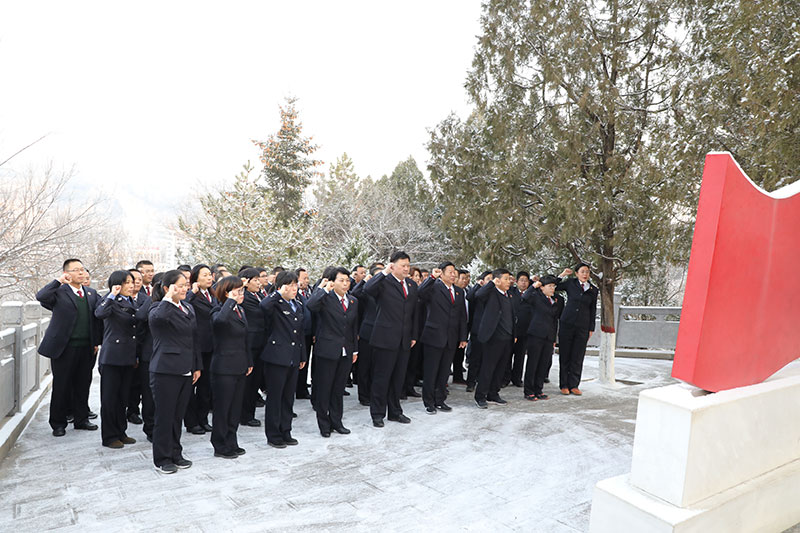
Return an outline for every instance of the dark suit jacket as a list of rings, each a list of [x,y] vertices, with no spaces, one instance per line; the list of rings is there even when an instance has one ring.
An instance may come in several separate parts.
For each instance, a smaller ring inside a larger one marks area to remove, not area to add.
[[[516,286],[512,286],[508,292],[511,296],[515,314],[514,336],[518,338],[525,336],[527,333],[531,317],[531,308],[527,305],[523,305],[522,300],[522,293]]]
[[[293,312],[290,304],[277,291],[261,301],[259,305],[263,314],[266,330],[266,342],[261,353],[261,359],[266,362],[281,366],[299,366],[300,362],[306,362],[306,354],[304,346],[305,337],[304,333],[303,306],[299,301],[294,300],[296,308]]]
[[[350,358],[357,351],[358,333],[358,303],[356,299],[348,294],[344,295],[348,303],[347,311],[344,310],[338,296],[332,289],[328,294],[324,289],[317,289],[309,300],[307,306],[315,315],[317,324],[316,339],[314,346],[314,355],[327,359],[337,359],[343,356],[343,347]]]
[[[138,347],[137,356],[141,362],[149,363],[152,357],[153,347],[153,341],[149,326],[149,310],[152,305],[152,299],[142,290],[137,294],[135,300],[137,307],[141,310],[142,318],[138,323],[137,334],[137,341]]]
[[[61,284],[58,280],[54,280],[37,292],[36,297],[42,306],[52,312],[51,320],[40,345],[37,351],[43,356],[54,359],[59,358],[67,346],[74,327],[77,315],[76,301],[77,297],[68,284]],[[93,312],[97,305],[99,297],[96,291],[90,288],[82,288],[89,308],[90,339],[93,346],[101,345],[103,332],[102,321],[94,317]]]
[[[213,330],[213,340],[214,346],[210,371],[215,374],[226,375],[244,375],[249,367],[253,367],[253,361],[247,342],[247,320],[244,313],[240,308],[241,319],[235,311],[236,302],[229,298],[222,304],[217,304],[211,311],[211,318]]]
[[[476,283],[466,292],[466,299],[469,303],[468,326],[472,339],[477,340],[478,332],[483,312],[484,305],[483,302],[476,299],[475,295],[482,286]]]
[[[149,368],[150,372],[166,374],[183,375],[198,370],[203,370],[202,359],[197,336],[197,326],[195,313],[190,304],[182,303],[183,307],[188,310],[188,315],[171,302],[163,300],[152,305],[149,312],[149,325],[153,340],[153,353]]]
[[[419,287],[419,299],[425,302],[427,311],[424,325],[420,339],[422,343],[438,348],[457,348],[459,342],[467,341],[467,319],[465,310],[464,291],[458,287],[453,286],[455,294],[454,301],[451,301],[451,293],[444,283],[429,276]]]
[[[404,297],[402,286],[393,275],[386,277],[382,272],[378,272],[365,284],[364,291],[376,300],[377,308],[375,321],[370,339],[370,344],[375,347],[391,350],[410,350],[411,340],[418,340],[418,321],[416,315],[417,308],[418,290],[416,284],[408,280],[406,284],[408,295]]]
[[[213,338],[213,329],[211,319],[211,311],[219,302],[217,298],[208,293],[211,298],[211,302],[203,296],[201,291],[195,294],[189,289],[184,301],[192,305],[197,315],[197,320],[199,344],[199,348],[201,352],[206,353],[212,352],[214,347]]]
[[[558,283],[555,290],[561,291],[565,291],[567,295],[567,301],[563,312],[560,319],[562,324],[574,326],[579,329],[583,329],[594,332],[596,320],[598,291],[597,287],[590,283],[590,287],[587,291],[583,291],[577,278],[573,277],[565,280],[558,278]]]
[[[145,319],[148,308],[139,308],[129,300],[121,296],[113,298],[103,297],[94,312],[95,317],[104,320],[104,336],[99,355],[99,361],[100,365],[134,366],[137,358],[137,334],[140,330],[139,323]]]
[[[350,294],[358,300],[359,304],[359,338],[364,339],[368,342],[371,337],[377,311],[377,304],[374,298],[365,292],[364,288],[366,281],[362,280],[352,289]]]
[[[310,286],[306,291],[309,296],[303,296],[300,290],[298,288],[297,299],[303,304],[304,312],[304,333],[306,337],[314,335],[314,318],[312,314],[310,309],[308,309],[307,304],[308,300],[310,299],[314,292]]]
[[[244,309],[247,320],[247,329],[248,345],[252,349],[259,349],[264,346],[266,339],[265,322],[263,313],[259,307],[261,299],[256,294],[245,290],[243,302],[240,307]]]
[[[499,325],[503,306],[502,298],[510,298],[504,295],[498,290],[493,282],[490,282],[485,284],[476,291],[474,297],[475,301],[482,302],[483,306],[481,316],[477,330],[477,340],[482,343],[488,342],[493,336]],[[515,319],[513,311],[513,305],[509,305],[511,315],[510,320],[512,338]]]
[[[555,302],[552,304],[540,289],[530,286],[522,296],[523,308],[527,309],[530,314],[530,318],[528,327],[526,331],[526,335],[542,338],[551,342],[555,342],[558,329],[558,322],[564,307],[564,299],[558,295],[554,295]]]

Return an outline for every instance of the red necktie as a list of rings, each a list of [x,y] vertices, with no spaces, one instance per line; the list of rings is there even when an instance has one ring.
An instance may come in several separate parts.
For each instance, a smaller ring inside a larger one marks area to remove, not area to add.
[[[234,307],[234,308],[239,318],[241,319],[242,317],[241,313],[237,306]]]
[[[84,297],[83,296],[81,289],[78,289],[77,292],[77,296],[80,298]]]
[[[408,295],[405,283],[404,281],[401,281],[401,285],[403,290],[404,298],[407,298]]]
[[[211,303],[212,301],[210,296],[208,292],[204,292],[204,294],[209,302]]]
[[[346,312],[347,311],[347,307],[345,303],[345,299],[343,298],[342,297],[341,302],[342,306],[344,311]]]
[[[151,296],[151,291],[150,286],[146,286],[145,288],[147,296]]]
[[[451,304],[454,304],[454,299],[452,286],[449,290],[449,294],[451,299]]]
[[[184,309],[180,303],[179,305],[178,305],[182,312],[183,310],[184,314],[187,314],[188,316],[188,311],[185,307]]]

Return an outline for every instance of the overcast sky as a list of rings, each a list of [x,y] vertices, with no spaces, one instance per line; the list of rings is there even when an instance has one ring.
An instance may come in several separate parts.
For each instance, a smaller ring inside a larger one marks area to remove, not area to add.
[[[248,159],[258,165],[258,153],[250,139],[265,139],[279,128],[279,106],[286,96],[296,96],[304,130],[321,147],[316,156],[325,162],[323,170],[344,151],[353,158],[358,175],[378,177],[391,171],[397,163],[412,154],[425,173],[427,131],[452,111],[464,117],[470,108],[463,86],[479,31],[480,1],[472,0],[381,2],[372,1],[302,2],[44,2],[2,0],[0,8],[0,160],[46,133],[47,139],[13,162],[14,169],[52,159],[60,167],[76,166],[78,183],[124,199],[124,219],[129,230],[136,219],[168,215],[184,195],[177,187],[197,181],[204,183],[231,179]]]

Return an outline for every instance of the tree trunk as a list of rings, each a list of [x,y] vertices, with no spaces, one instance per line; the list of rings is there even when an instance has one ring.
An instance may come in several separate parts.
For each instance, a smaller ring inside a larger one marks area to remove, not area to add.
[[[599,349],[599,379],[602,384],[615,384],[615,370],[614,366],[616,339],[615,323],[616,321],[614,299],[614,292],[615,286],[612,260],[603,259],[602,264],[602,271],[603,275],[599,285],[601,305],[601,327]]]

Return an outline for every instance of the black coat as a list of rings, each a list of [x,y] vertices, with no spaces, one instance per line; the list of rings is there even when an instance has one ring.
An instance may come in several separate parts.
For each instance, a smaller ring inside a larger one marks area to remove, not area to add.
[[[314,318],[307,306],[308,301],[314,293],[310,286],[306,291],[308,296],[303,296],[300,290],[298,288],[297,298],[304,307],[304,333],[306,336],[310,336],[314,334]]]
[[[253,366],[252,356],[247,343],[247,320],[244,313],[240,308],[241,318],[236,312],[236,302],[229,298],[222,304],[217,304],[211,311],[211,318],[213,330],[213,339],[214,345],[210,368],[211,373],[223,375],[245,375],[248,368]]]
[[[345,311],[337,294],[332,290],[326,294],[325,289],[317,289],[308,301],[307,307],[311,310],[315,317],[317,326],[314,348],[314,355],[327,359],[335,360],[343,356],[343,347],[348,356],[352,357],[353,353],[358,351],[358,300],[348,294],[344,295],[348,303],[347,311]]]
[[[509,299],[509,304],[507,307],[510,313],[511,336],[513,337],[513,331],[515,320],[514,311],[508,296],[504,296],[497,288],[493,282],[488,282],[475,292],[474,301],[484,304],[477,329],[477,340],[482,343],[488,342],[494,335],[499,326],[502,312],[504,308],[502,298]]]
[[[137,333],[138,355],[139,361],[149,363],[152,357],[153,347],[153,340],[149,328],[149,310],[152,305],[152,299],[141,289],[136,296],[135,302],[137,306],[141,311],[142,318],[138,323]]]
[[[258,349],[264,346],[266,339],[265,322],[263,313],[260,307],[261,300],[257,294],[245,290],[243,302],[240,307],[243,308],[247,319],[247,329],[248,345],[253,349]]]
[[[376,318],[370,338],[370,344],[375,347],[391,350],[409,350],[411,346],[411,341],[418,339],[417,301],[418,297],[416,284],[406,279],[407,298],[405,297],[401,285],[393,275],[387,277],[380,271],[365,284],[364,291],[375,299],[377,306]]]
[[[362,280],[351,290],[350,294],[358,300],[359,304],[359,338],[369,340],[371,337],[377,311],[377,304],[374,298],[365,292],[364,288],[366,281]]]
[[[299,301],[294,300],[296,308],[293,312],[290,304],[277,291],[261,301],[259,305],[264,317],[266,332],[266,342],[261,352],[261,359],[266,362],[281,366],[299,366],[299,362],[305,362],[307,357],[304,345],[305,338],[304,329],[304,307]]]
[[[41,355],[53,359],[59,358],[67,346],[74,327],[77,316],[77,297],[68,284],[61,284],[58,280],[54,280],[37,292],[36,298],[44,308],[52,312],[50,322],[38,350]],[[84,293],[89,309],[89,321],[91,345],[96,346],[102,343],[103,329],[102,320],[96,318],[93,313],[98,303],[99,297],[95,289],[85,288],[81,289]]]
[[[163,300],[152,305],[149,312],[149,325],[153,340],[153,352],[149,367],[150,372],[177,375],[184,375],[197,370],[203,370],[202,359],[197,336],[197,325],[194,311],[190,305],[182,303],[183,308],[189,312],[185,313],[170,301]]]
[[[590,289],[583,291],[577,278],[571,278],[564,280],[558,277],[558,283],[555,290],[561,291],[565,291],[567,295],[567,301],[560,320],[563,325],[570,325],[576,328],[590,331],[594,331],[596,322],[598,290],[595,286],[590,284]]]
[[[521,291],[515,286],[510,288],[508,292],[512,299],[512,304],[514,307],[515,317],[514,336],[518,338],[526,335],[529,325],[531,317],[531,308],[527,305],[523,305],[521,297],[522,295]]]
[[[422,343],[438,348],[450,347],[457,348],[459,343],[467,340],[467,322],[464,291],[454,285],[454,301],[452,300],[450,291],[443,282],[430,276],[418,286],[419,299],[425,302],[426,316],[420,339]]]
[[[564,308],[564,299],[558,295],[554,295],[554,304],[550,302],[540,289],[530,286],[522,296],[522,308],[527,309],[530,315],[529,325],[526,331],[527,335],[545,339],[551,342],[555,342],[558,329],[558,322]]]
[[[140,323],[144,321],[149,308],[138,308],[133,302],[121,296],[117,296],[113,298],[103,297],[94,312],[95,317],[104,321],[104,334],[102,346],[99,355],[99,361],[100,365],[134,366],[137,358],[137,335],[140,331]]]
[[[196,313],[198,330],[199,348],[202,353],[208,353],[212,352],[214,347],[213,338],[213,329],[211,319],[211,311],[219,302],[217,298],[208,293],[212,300],[209,302],[199,289],[196,294],[190,290],[188,290],[184,302],[190,303]]]
[[[478,329],[480,325],[483,312],[484,304],[483,302],[476,299],[475,295],[482,286],[476,283],[466,293],[466,299],[469,304],[468,326],[472,338],[477,340],[478,333]]]

